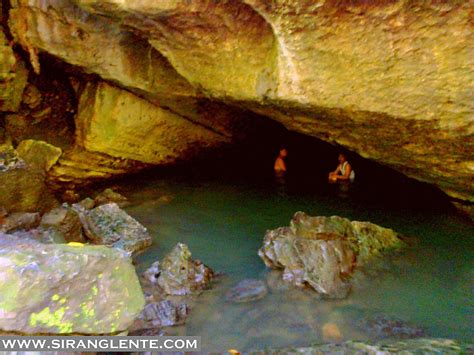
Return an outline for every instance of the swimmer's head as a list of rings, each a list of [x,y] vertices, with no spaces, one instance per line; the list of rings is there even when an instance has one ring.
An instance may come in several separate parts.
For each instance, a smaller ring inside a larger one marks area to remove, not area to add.
[[[338,157],[338,160],[341,164],[345,162],[346,160],[347,162],[347,158],[345,154],[346,153],[340,153]]]

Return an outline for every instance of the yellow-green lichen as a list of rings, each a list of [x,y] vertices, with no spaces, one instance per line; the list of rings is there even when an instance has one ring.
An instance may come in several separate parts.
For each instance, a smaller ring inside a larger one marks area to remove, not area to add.
[[[29,320],[29,326],[35,327],[41,325],[51,328],[56,327],[60,334],[71,333],[73,328],[73,322],[64,322],[63,319],[66,311],[66,307],[62,307],[53,312],[51,311],[50,307],[46,307],[41,311],[37,313],[32,313]]]

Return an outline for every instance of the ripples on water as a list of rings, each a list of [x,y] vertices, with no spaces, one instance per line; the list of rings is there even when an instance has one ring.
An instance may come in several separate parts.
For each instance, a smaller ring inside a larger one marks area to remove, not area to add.
[[[328,334],[335,340],[340,337],[337,331],[330,331],[335,324],[342,339],[378,339],[381,335],[360,325],[365,318],[380,314],[388,318],[395,317],[425,329],[428,336],[452,338],[467,341],[472,339],[472,291],[473,269],[472,236],[474,228],[470,222],[457,215],[440,196],[412,183],[400,186],[367,181],[353,186],[349,191],[340,189],[337,185],[329,185],[323,180],[297,177],[288,181],[266,177],[256,178],[228,177],[187,177],[181,174],[164,177],[139,177],[121,184],[120,189],[134,203],[126,210],[144,224],[155,238],[154,245],[138,258],[139,271],[143,271],[154,261],[163,257],[178,242],[187,243],[195,257],[224,275],[216,282],[212,290],[206,291],[200,298],[185,327],[173,329],[176,334],[202,335],[204,350],[222,351],[232,347],[241,350],[286,346],[305,345],[328,340]],[[404,254],[394,259],[388,271],[375,276],[354,290],[346,300],[320,300],[313,291],[287,288],[279,281],[279,274],[268,272],[257,254],[266,230],[288,225],[295,211],[304,211],[311,215],[337,215],[355,220],[370,221],[395,230],[405,235],[418,237],[418,242]],[[225,301],[224,292],[244,278],[266,279],[271,286],[268,297],[251,303],[233,304]],[[323,337],[325,325],[327,335]]]

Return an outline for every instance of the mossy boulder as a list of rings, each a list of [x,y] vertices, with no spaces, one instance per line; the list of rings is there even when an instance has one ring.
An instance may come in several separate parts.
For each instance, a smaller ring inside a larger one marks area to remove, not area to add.
[[[262,247],[259,251],[259,255],[268,267],[283,270],[283,279],[297,286],[309,286],[325,297],[334,298],[342,298],[347,295],[351,287],[350,281],[354,268],[364,266],[386,254],[402,248],[405,244],[393,230],[381,227],[369,222],[362,222],[352,221],[338,216],[326,217],[312,217],[302,212],[296,212],[289,226],[268,231],[265,236]]]
[[[0,330],[7,332],[17,332],[25,334],[112,334],[126,330],[143,308],[145,303],[143,294],[131,260],[122,251],[104,246],[90,246],[79,244],[70,245],[64,244],[44,244],[31,240],[9,235],[0,235],[0,248]]]

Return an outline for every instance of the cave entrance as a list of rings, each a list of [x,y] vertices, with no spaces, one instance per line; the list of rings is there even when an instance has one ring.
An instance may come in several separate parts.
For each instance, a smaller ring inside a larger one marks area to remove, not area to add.
[[[144,174],[176,176],[197,181],[218,181],[237,185],[250,185],[267,190],[277,186],[278,191],[291,196],[312,196],[316,198],[331,198],[348,200],[372,208],[384,207],[384,208],[449,211],[453,209],[448,196],[433,186],[410,178],[390,168],[364,158],[359,155],[340,146],[331,144],[316,138],[287,130],[282,126],[270,120],[265,128],[266,135],[257,135],[243,144],[232,146],[194,162],[170,168],[161,168]],[[328,174],[338,166],[338,153],[344,153],[356,173],[355,181],[348,185],[328,184]],[[287,171],[283,179],[275,179],[273,165],[279,151],[283,147],[287,149],[288,155],[286,159]]]

